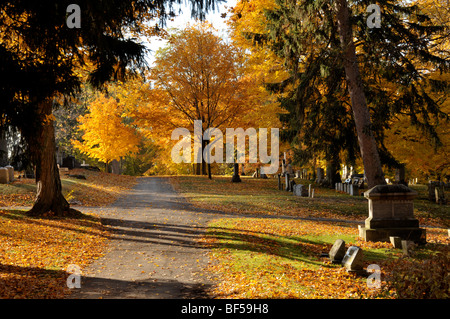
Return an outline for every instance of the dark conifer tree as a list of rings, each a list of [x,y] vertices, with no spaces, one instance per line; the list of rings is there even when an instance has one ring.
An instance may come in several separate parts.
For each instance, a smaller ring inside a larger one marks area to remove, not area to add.
[[[55,156],[55,139],[52,110],[54,106],[54,96],[69,96],[80,88],[81,78],[77,72],[84,64],[88,63],[92,66],[88,81],[95,87],[99,87],[107,81],[125,78],[128,73],[132,73],[145,67],[145,46],[129,35],[141,32],[142,22],[157,18],[161,26],[168,18],[173,16],[173,3],[181,3],[181,0],[145,0],[133,1],[111,0],[81,0],[76,2],[80,9],[81,28],[69,28],[66,24],[67,8],[73,1],[28,0],[0,1],[0,114],[7,119],[2,122],[19,128],[29,147],[36,169],[37,197],[34,205],[29,214],[34,215],[41,215],[49,211],[61,216],[76,212],[70,209],[69,205],[61,193],[61,184]],[[190,0],[193,15],[203,17],[206,11],[222,0]]]
[[[399,165],[383,145],[384,132],[393,116],[400,113],[409,114],[412,124],[421,128],[438,145],[439,141],[429,117],[449,120],[449,116],[440,111],[438,103],[429,96],[424,88],[428,86],[443,93],[449,84],[430,80],[426,74],[435,70],[448,71],[449,63],[448,56],[440,56],[433,53],[433,36],[445,30],[444,26],[433,26],[429,18],[420,12],[417,6],[402,7],[397,1],[383,0],[376,2],[382,10],[380,28],[369,28],[366,22],[369,15],[365,10],[373,1],[348,1],[349,10],[346,16],[347,0],[328,1],[324,0],[279,0],[277,9],[267,11],[269,36],[247,35],[270,46],[277,55],[283,58],[291,76],[285,82],[267,86],[272,90],[287,93],[280,101],[282,107],[290,112],[281,116],[288,129],[282,135],[296,146],[296,158],[301,164],[320,152],[336,171],[340,165],[340,153],[345,152],[348,162],[353,162],[360,151],[370,186],[385,183],[380,164]],[[349,76],[357,82],[367,111],[364,124],[356,125],[358,115],[355,110],[355,95]],[[362,143],[365,138],[376,142],[374,151],[379,154],[362,154]],[[352,42],[351,47],[343,44]],[[337,181],[334,173],[332,180]]]

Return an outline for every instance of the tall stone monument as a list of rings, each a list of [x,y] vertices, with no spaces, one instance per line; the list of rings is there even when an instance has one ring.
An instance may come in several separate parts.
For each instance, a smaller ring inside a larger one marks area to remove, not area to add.
[[[419,222],[414,216],[414,205],[413,201],[418,193],[402,184],[395,184],[393,185],[378,185],[365,192],[364,195],[369,201],[369,216],[365,221],[365,227],[360,228],[360,235],[367,241],[390,241],[390,236],[397,236],[404,240],[409,240],[418,243],[422,243],[426,242],[426,230],[419,227]]]

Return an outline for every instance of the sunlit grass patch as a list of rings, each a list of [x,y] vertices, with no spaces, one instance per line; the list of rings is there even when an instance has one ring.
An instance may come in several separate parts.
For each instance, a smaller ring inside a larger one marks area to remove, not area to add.
[[[356,225],[351,223],[279,219],[275,218],[235,218],[216,220],[210,223],[204,241],[212,250],[209,271],[218,276],[218,283],[210,293],[216,298],[365,298],[374,297],[393,298],[394,292],[380,295],[380,291],[374,291],[367,287],[366,278],[347,273],[341,265],[331,263],[327,257],[321,257],[321,253],[328,253],[335,240],[339,238],[345,240],[347,248],[353,244],[363,249],[365,268],[372,263],[380,265],[384,278],[391,269],[391,263],[403,258],[401,250],[393,249],[390,243],[375,243],[365,242],[359,238]],[[435,249],[448,245],[448,242],[437,244],[432,243],[418,249],[417,257],[426,258],[434,254]]]
[[[65,283],[69,274],[65,271],[70,264],[78,265],[81,269],[101,255],[107,241],[108,234],[97,217],[86,215],[79,219],[56,218],[35,218],[27,216],[23,211],[0,210],[0,298],[62,298],[70,292]]]

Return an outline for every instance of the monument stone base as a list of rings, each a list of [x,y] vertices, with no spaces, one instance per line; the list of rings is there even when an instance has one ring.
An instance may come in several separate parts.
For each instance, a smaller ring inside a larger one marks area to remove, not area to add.
[[[378,185],[365,192],[364,196],[369,199],[369,216],[365,221],[364,227],[359,227],[359,236],[366,241],[380,241],[389,242],[391,236],[399,237],[404,240],[414,241],[416,243],[426,243],[426,230],[419,227],[419,222],[413,215],[414,210],[413,199],[417,196],[416,192],[406,186],[401,184],[395,185]]]
[[[408,240],[413,241],[416,243],[426,243],[426,230],[422,228],[414,227],[392,228],[382,228],[372,229],[364,227],[361,227],[359,236],[363,238],[366,241],[379,242],[389,242],[391,236],[399,237],[404,240]]]

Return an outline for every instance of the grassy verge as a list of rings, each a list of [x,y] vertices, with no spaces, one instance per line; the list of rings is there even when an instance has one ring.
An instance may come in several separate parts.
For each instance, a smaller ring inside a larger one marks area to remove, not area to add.
[[[107,240],[108,234],[101,224],[99,219],[93,216],[85,215],[78,219],[44,218],[33,218],[28,216],[22,211],[0,210],[0,298],[10,299],[15,298],[25,299],[36,298],[62,298],[71,292],[65,283],[69,275],[66,271],[68,266],[72,264],[76,265],[83,269],[87,264],[101,255]]]
[[[210,293],[215,298],[398,298],[405,296],[405,291],[411,291],[410,297],[445,296],[450,278],[424,278],[426,284],[407,273],[422,270],[426,275],[428,267],[442,268],[442,260],[429,262],[438,251],[448,255],[449,238],[447,233],[448,217],[448,206],[442,206],[426,201],[426,186],[412,186],[420,193],[415,202],[415,213],[422,223],[439,227],[427,229],[427,245],[416,248],[414,257],[404,257],[401,251],[393,248],[389,243],[372,243],[362,241],[358,236],[357,226],[344,220],[364,220],[367,216],[367,201],[363,196],[353,197],[315,186],[315,198],[301,198],[277,189],[277,181],[246,178],[240,184],[232,184],[229,177],[216,177],[212,180],[203,177],[181,176],[172,179],[173,185],[192,203],[201,208],[246,214],[261,214],[261,218],[244,218],[218,219],[209,224],[207,233],[203,241],[212,249],[212,263],[208,270],[218,277],[218,283]],[[340,265],[331,264],[327,258],[320,257],[321,253],[327,253],[337,238],[343,239],[348,247],[355,244],[363,249],[365,265],[376,264],[381,268],[382,289],[368,289],[366,278],[347,273]],[[276,218],[277,215],[336,218],[342,221],[299,220]],[[402,279],[397,282],[392,280],[393,269],[402,269]],[[412,284],[408,287],[401,284],[409,277],[416,279],[408,281]],[[429,293],[430,288],[437,294]],[[433,281],[432,288],[427,287]]]
[[[69,274],[66,270],[70,264],[79,266],[81,270],[92,261],[101,256],[108,239],[108,232],[101,224],[99,219],[93,215],[86,214],[77,219],[59,218],[34,218],[26,215],[24,211],[16,210],[0,210],[0,298],[19,298],[23,299],[36,298],[62,298],[71,293],[66,283]],[[137,181],[135,177],[125,176],[80,170],[71,170],[70,174],[83,174],[87,179],[78,179],[65,175],[61,176],[63,192],[67,200],[80,202],[85,206],[104,206],[113,202],[124,192],[134,186]],[[36,191],[35,181],[31,179],[19,179],[8,185],[0,184],[0,206],[32,206]]]
[[[95,172],[82,169],[74,169],[69,172],[70,175],[83,175],[87,179],[78,179],[73,177],[69,177],[67,174],[61,175],[62,188],[65,198],[70,201],[75,201],[80,203],[84,206],[105,206],[113,202],[123,193],[135,185],[137,181],[137,177],[111,174],[100,172]],[[30,206],[33,204],[36,192],[36,185],[34,179],[16,179],[13,183],[7,184],[0,184],[0,207],[11,206]]]
[[[315,190],[315,198],[309,198],[293,196],[292,193],[278,190],[278,183],[276,179],[254,179],[250,177],[241,177],[243,183],[231,183],[231,177],[214,176],[212,180],[202,176],[179,176],[172,178],[173,185],[184,197],[196,206],[207,209],[215,209],[223,211],[255,214],[282,215],[305,217],[321,217],[363,221],[368,215],[367,199],[362,196],[351,196],[347,194],[337,192],[333,189],[322,188],[312,183],[312,186]],[[427,200],[427,185],[413,185],[412,188],[418,192],[418,196],[415,200],[415,215],[419,220],[421,224],[432,226],[450,227],[449,219],[450,205],[438,205]],[[308,185],[310,181],[295,179],[297,183]],[[450,200],[450,192],[445,194]]]
[[[397,264],[407,260],[426,259],[447,247],[449,242],[444,231],[436,229],[430,235],[433,242],[417,249],[415,258],[403,258],[401,250],[395,249],[388,243],[371,243],[362,241],[357,235],[357,228],[347,223],[325,222],[297,220],[252,218],[218,219],[209,225],[207,234],[204,240],[212,250],[212,263],[208,270],[218,276],[218,283],[210,293],[215,298],[330,298],[334,299],[357,298],[397,298],[396,290],[390,290],[386,284],[386,280]],[[330,263],[328,258],[321,257],[321,253],[328,253],[334,241],[339,238],[344,239],[347,247],[354,245],[363,248],[365,268],[372,263],[380,266],[383,289],[374,290],[367,286],[367,278],[348,273],[342,266]]]

